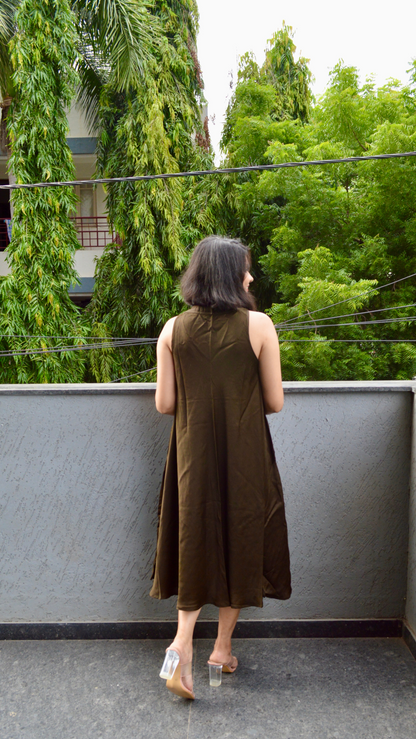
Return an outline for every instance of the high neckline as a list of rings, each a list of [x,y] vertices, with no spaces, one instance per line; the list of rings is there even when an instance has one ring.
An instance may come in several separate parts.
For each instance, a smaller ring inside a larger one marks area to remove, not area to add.
[[[191,310],[194,310],[198,312],[205,312],[210,313],[214,312],[214,309],[211,307],[205,306],[195,305],[191,307]]]

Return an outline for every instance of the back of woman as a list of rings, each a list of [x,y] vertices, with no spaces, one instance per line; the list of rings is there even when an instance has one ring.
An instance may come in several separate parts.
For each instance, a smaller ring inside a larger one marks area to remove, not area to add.
[[[194,610],[206,603],[237,608],[263,605],[263,595],[286,599],[290,594],[290,580],[286,530],[281,487],[264,410],[257,360],[249,340],[248,311],[243,308],[226,312],[195,306],[177,318],[173,328],[172,345],[177,391],[175,421],[166,470],[159,532],[161,557],[152,595],[163,598],[178,592],[178,609]],[[172,528],[172,513],[176,508],[178,512],[177,528]],[[172,577],[172,564],[177,560],[177,577]]]
[[[161,600],[177,594],[178,632],[166,655],[161,674],[171,691],[186,698],[193,698],[191,670],[193,628],[202,606],[209,603],[219,607],[219,632],[209,663],[215,675],[214,684],[221,682],[221,672],[234,672],[239,661],[231,654],[231,635],[241,607],[263,606],[263,597],[286,599],[291,595],[288,542],[282,489],[265,412],[280,411],[283,404],[279,350],[275,329],[268,316],[253,311],[255,304],[250,292],[249,250],[238,241],[209,236],[197,245],[182,281],[182,294],[190,309],[167,322],[158,340],[158,379],[155,404],[160,412],[173,414],[174,418],[160,494],[156,553],[151,596]]]

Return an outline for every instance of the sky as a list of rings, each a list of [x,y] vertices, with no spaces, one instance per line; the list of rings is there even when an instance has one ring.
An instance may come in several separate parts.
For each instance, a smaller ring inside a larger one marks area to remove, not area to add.
[[[323,93],[328,83],[330,71],[341,58],[347,65],[358,67],[362,81],[373,73],[377,85],[382,85],[390,77],[396,78],[405,83],[409,80],[406,72],[416,55],[416,0],[351,0],[343,4],[333,0],[208,0],[198,0],[200,27],[198,38],[198,53],[205,85],[204,93],[208,103],[211,139],[216,153],[216,163],[219,164],[219,143],[226,107],[231,93],[230,80],[236,77],[239,56],[248,51],[254,52],[258,63],[262,64],[267,41],[285,22],[293,28],[297,54],[310,59],[309,66],[315,79],[312,90],[316,97]]]

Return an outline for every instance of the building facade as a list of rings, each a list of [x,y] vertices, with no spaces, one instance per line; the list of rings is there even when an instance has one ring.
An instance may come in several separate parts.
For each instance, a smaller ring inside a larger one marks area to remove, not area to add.
[[[75,267],[80,279],[80,285],[73,286],[70,290],[73,301],[82,305],[89,301],[94,287],[94,276],[96,260],[102,255],[105,246],[113,241],[115,237],[108,225],[105,204],[105,193],[102,185],[84,184],[75,187],[79,200],[76,214],[73,216],[81,248],[75,253]],[[69,130],[67,142],[72,152],[77,180],[89,180],[93,178],[96,162],[96,137],[89,132],[82,113],[74,106],[68,113]],[[12,217],[10,205],[10,190],[0,190],[0,276],[6,275],[9,270],[6,258],[6,250],[11,236],[12,224]],[[0,184],[9,184],[9,176],[7,170],[8,154],[4,139],[0,144]]]

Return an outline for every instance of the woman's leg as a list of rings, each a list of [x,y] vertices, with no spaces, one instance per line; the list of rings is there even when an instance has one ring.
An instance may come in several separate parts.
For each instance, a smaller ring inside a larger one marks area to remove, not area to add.
[[[190,611],[178,610],[178,626],[176,635],[170,647],[174,649],[176,647],[180,653],[181,659],[181,664],[186,664],[192,660],[192,653],[193,649],[192,645],[194,628],[201,609],[194,611]],[[192,690],[192,675],[181,678],[184,685],[188,690]]]
[[[229,663],[232,659],[231,650],[231,638],[241,609],[236,609],[229,607],[223,607],[219,609],[218,635],[212,652],[210,657],[210,661],[225,664]]]

